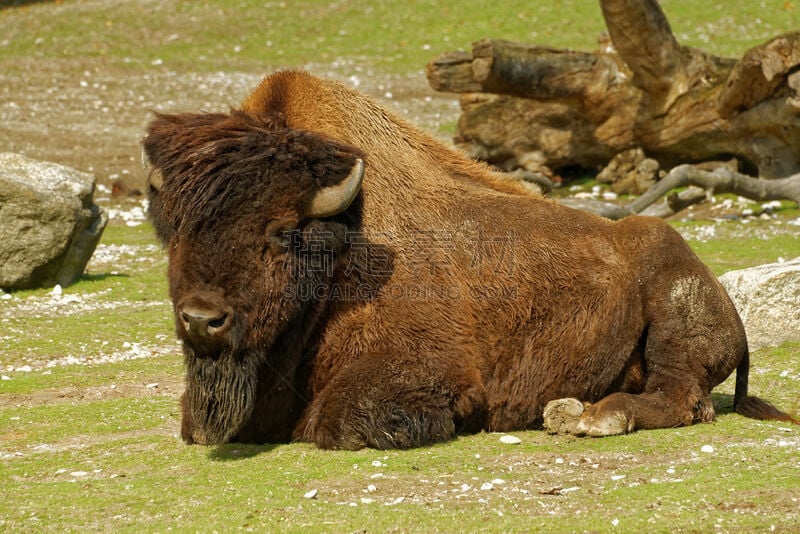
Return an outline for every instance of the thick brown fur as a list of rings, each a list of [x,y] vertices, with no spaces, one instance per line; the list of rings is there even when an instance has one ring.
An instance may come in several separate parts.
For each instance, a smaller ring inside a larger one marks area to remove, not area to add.
[[[169,254],[169,278],[178,334],[184,341],[187,369],[182,434],[187,442],[308,440],[326,448],[412,447],[451,438],[458,431],[541,428],[543,409],[550,400],[571,396],[592,404],[581,418],[585,427],[610,434],[608,420],[623,420],[624,430],[668,427],[715,419],[709,392],[738,368],[745,377],[736,399],[752,399],[746,395],[747,344],[741,322],[726,292],[675,231],[660,220],[637,216],[614,223],[535,196],[391,115],[369,99],[337,83],[293,70],[269,75],[238,109],[228,114],[159,115],[151,124],[143,148],[164,185],[150,188],[150,216]],[[361,193],[347,211],[323,220],[303,215],[315,191],[343,180],[359,157],[367,163]],[[210,333],[196,334],[189,319],[207,321]]]

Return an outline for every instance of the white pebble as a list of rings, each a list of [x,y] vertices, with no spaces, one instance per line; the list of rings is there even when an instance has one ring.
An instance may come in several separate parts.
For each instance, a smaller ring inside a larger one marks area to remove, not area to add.
[[[314,499],[317,497],[318,491],[317,489],[312,489],[304,494],[303,497],[307,499]]]
[[[498,478],[497,479],[493,479],[491,482],[495,485],[500,485],[505,484],[505,480]]]
[[[9,300],[13,298],[13,297],[11,294],[7,293],[2,293],[2,296],[0,296],[0,299],[5,300]]]
[[[712,453],[715,451],[714,450],[713,446],[709,445],[703,445],[701,448],[701,452],[706,453]]]
[[[381,462],[382,461],[376,460],[372,462],[372,466],[375,467],[381,467],[386,465]]]
[[[158,388],[159,384],[160,383],[150,383],[146,385],[147,390],[148,389],[154,389]]]
[[[376,501],[373,500],[375,499],[367,498],[361,498],[360,501],[363,504],[370,504]]]
[[[504,435],[500,437],[500,441],[505,444],[517,444],[521,443],[521,439],[515,436],[511,435]]]
[[[481,490],[485,491],[494,489],[494,485],[490,482],[484,482],[480,487]]]
[[[62,295],[63,291],[61,286],[57,284],[58,285],[54,286],[50,293],[51,296],[58,297]]]
[[[563,464],[564,462],[565,461],[561,458],[556,458],[555,461],[556,464]]]
[[[625,475],[613,475],[609,478],[611,478],[611,480],[616,481],[624,479],[627,476]]]
[[[371,492],[375,492],[377,489],[377,487],[375,485],[371,484],[367,486],[367,491],[371,493]]]
[[[6,381],[11,379],[10,377],[6,375],[2,375],[1,377],[0,375],[0,380]]]
[[[84,477],[88,475],[88,472],[84,471],[74,471],[70,473],[71,476],[76,477]]]

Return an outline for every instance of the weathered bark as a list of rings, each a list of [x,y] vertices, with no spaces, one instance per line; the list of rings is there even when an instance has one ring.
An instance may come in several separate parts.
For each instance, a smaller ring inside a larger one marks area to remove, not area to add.
[[[779,93],[782,84],[786,83],[788,90],[796,96],[800,90],[800,73],[797,69],[800,64],[800,33],[792,33],[775,38],[763,46],[754,48],[747,52],[731,71],[718,99],[718,108],[722,117],[730,117],[747,110],[769,99],[771,95]]]
[[[599,59],[594,54],[527,45],[500,40],[483,39],[473,45],[471,69],[473,73],[473,78],[481,84],[482,91],[538,99],[561,99],[582,96],[586,86],[595,83],[596,73],[594,68]]]
[[[678,43],[673,34],[665,15],[655,0],[603,0],[601,7],[611,39],[619,55],[634,73],[632,83],[647,93],[659,97],[669,94],[666,100],[672,101],[687,90],[687,65],[690,61],[690,53]]]
[[[639,146],[665,166],[736,156],[749,169],[763,178],[781,178],[800,171],[800,32],[788,33],[747,52],[741,60],[719,58],[679,44],[673,35],[666,18],[656,0],[600,0],[613,45],[590,54],[486,39],[474,44],[471,54],[461,53],[456,60],[436,60],[426,69],[434,89],[462,93],[462,112],[455,142],[474,156],[509,170],[520,167],[533,171],[577,166],[596,167],[607,163],[616,153]]]
[[[426,76],[430,85],[434,90],[446,92],[479,92],[483,90],[481,84],[474,79],[472,69],[472,54],[463,51],[448,52],[426,65]]]

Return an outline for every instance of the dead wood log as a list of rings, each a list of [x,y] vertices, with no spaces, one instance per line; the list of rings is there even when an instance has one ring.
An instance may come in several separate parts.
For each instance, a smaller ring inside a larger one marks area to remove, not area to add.
[[[481,84],[474,79],[472,69],[472,54],[464,51],[452,51],[444,54],[426,65],[426,76],[429,84],[435,91],[450,92],[479,92],[483,90]]]
[[[456,61],[436,60],[426,68],[431,84],[436,90],[462,93],[462,112],[454,142],[472,155],[509,170],[520,167],[533,171],[577,166],[593,168],[607,163],[616,153],[639,145],[666,168],[683,163],[735,157],[754,174],[764,178],[780,178],[800,172],[800,32],[787,33],[748,51],[741,60],[721,58],[678,44],[656,0],[600,0],[612,44],[590,54],[494,40],[475,42],[471,53],[461,53]]]

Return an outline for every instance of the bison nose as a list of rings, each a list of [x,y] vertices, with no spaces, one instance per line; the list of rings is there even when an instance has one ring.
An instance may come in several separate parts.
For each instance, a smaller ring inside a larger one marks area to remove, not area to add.
[[[232,319],[230,310],[225,310],[213,308],[209,309],[190,306],[184,306],[179,310],[179,315],[187,334],[193,337],[210,339],[218,335],[222,334],[229,329]]]

